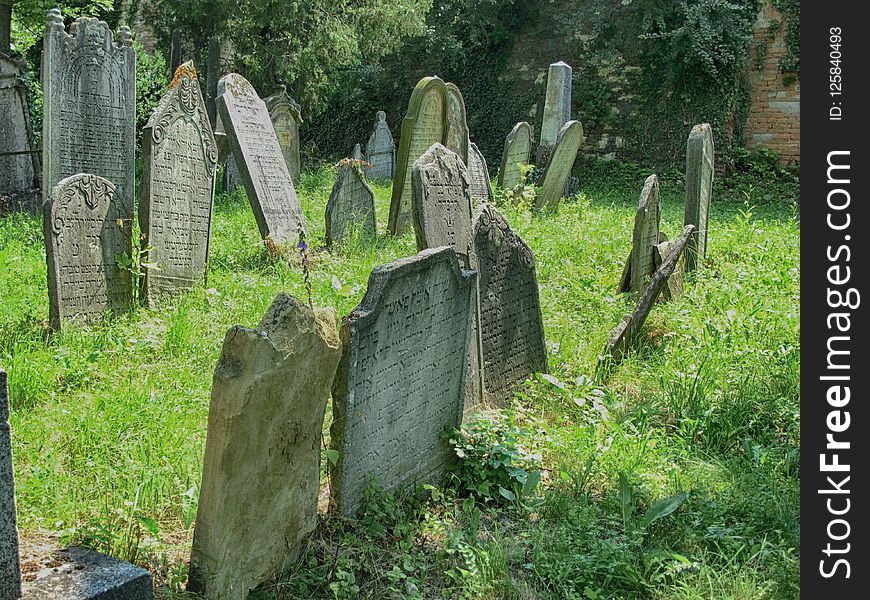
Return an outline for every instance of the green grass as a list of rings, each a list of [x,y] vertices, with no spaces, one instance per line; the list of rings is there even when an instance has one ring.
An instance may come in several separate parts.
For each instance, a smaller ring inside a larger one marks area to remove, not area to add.
[[[280,581],[263,587],[258,597],[479,598],[798,598],[799,546],[799,226],[792,181],[737,178],[716,181],[707,264],[686,282],[686,294],[677,302],[657,305],[644,327],[642,340],[622,363],[598,369],[599,353],[631,301],[615,291],[630,242],[634,211],[646,172],[636,166],[614,163],[581,170],[581,197],[563,202],[558,213],[534,218],[526,208],[499,207],[535,253],[552,378],[531,380],[516,394],[515,423],[535,433],[531,441],[543,461],[542,481],[533,495],[515,503],[475,503],[455,489],[436,490],[428,500],[374,494],[359,522],[326,517],[301,558]],[[208,281],[166,306],[108,318],[92,326],[49,332],[45,264],[40,219],[17,214],[0,220],[0,362],[9,373],[19,524],[24,535],[41,530],[57,531],[152,568],[161,594],[177,595],[184,578],[199,485],[212,374],[226,330],[233,325],[255,326],[278,291],[307,295],[297,258],[276,260],[264,250],[248,202],[239,193],[216,198]],[[390,187],[375,184],[379,236],[375,245],[357,242],[332,255],[323,250],[323,212],[336,174],[333,168],[304,173],[297,190],[311,228],[313,301],[346,314],[361,300],[371,268],[416,252],[412,233],[398,239],[385,236]],[[682,183],[677,173],[662,176],[663,230],[674,238],[682,226]],[[688,499],[672,514],[641,528],[640,518],[654,500],[684,491]]]

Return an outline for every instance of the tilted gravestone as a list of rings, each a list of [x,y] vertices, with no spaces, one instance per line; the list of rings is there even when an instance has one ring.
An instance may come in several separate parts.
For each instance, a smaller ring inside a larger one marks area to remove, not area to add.
[[[439,483],[448,464],[453,460],[452,450],[440,437],[446,427],[458,427],[462,416],[467,356],[474,310],[475,271],[462,271],[454,250],[443,246],[373,269],[363,301],[344,319],[341,330],[343,353],[332,390],[334,422],[331,427],[331,445],[339,454],[335,465],[329,464],[331,508],[347,516],[356,513],[371,480],[390,492],[416,484]]]
[[[63,180],[53,188],[44,208],[44,229],[50,309],[50,321],[53,328],[60,329],[63,322],[76,317],[87,319],[95,317],[108,309],[117,312],[131,308],[132,292],[130,272],[118,265],[119,256],[130,260],[132,249],[132,225],[111,181],[92,174],[79,174]]]
[[[43,194],[47,195],[63,179],[82,173],[90,173],[109,180],[115,186],[114,203],[123,210],[124,219],[132,219],[134,210],[136,93],[136,60],[129,27],[120,27],[119,45],[113,44],[112,32],[106,23],[93,18],[80,17],[66,34],[60,10],[52,9],[48,14],[42,57],[43,117]]]
[[[490,204],[482,204],[476,211],[473,222],[474,252],[479,273],[480,321],[486,400],[501,406],[510,402],[514,388],[531,374],[548,371],[547,355],[534,257],[529,247],[511,228],[501,213]]]
[[[444,143],[446,139],[447,99],[447,89],[443,81],[436,77],[426,77],[419,81],[411,95],[406,116],[402,123],[399,149],[393,181],[388,227],[389,232],[394,235],[404,233],[411,225],[411,170],[415,161],[434,143]]]
[[[547,164],[564,126],[570,119],[572,79],[572,68],[563,61],[549,65],[545,99],[537,159],[538,167]]]
[[[34,147],[32,131],[30,125],[25,87],[20,83],[18,78],[25,66],[0,51],[0,215],[19,209],[34,211],[41,203],[38,196],[40,166],[37,154],[33,151]]]
[[[143,237],[143,247],[148,248],[148,261],[156,264],[159,270],[145,269],[145,292],[149,303],[153,304],[160,296],[173,294],[190,288],[198,280],[205,276],[208,253],[216,168],[218,153],[193,63],[188,61],[177,69],[166,93],[152,114],[144,129],[142,138],[143,164],[139,221]]]
[[[391,133],[386,123],[386,112],[377,110],[375,127],[368,140],[366,147],[366,161],[371,164],[363,169],[368,178],[393,178],[396,155],[395,144]]]
[[[458,86],[452,83],[446,83],[448,104],[447,105],[446,135],[444,146],[459,156],[464,163],[468,166],[470,142],[464,99]]]
[[[232,73],[221,78],[218,87],[217,109],[226,132],[233,156],[238,167],[262,237],[278,244],[289,244],[298,239],[299,227],[307,234],[307,224],[299,203],[292,180],[266,106],[249,82],[240,75]]]
[[[472,197],[477,199],[488,200],[492,200],[492,192],[489,174],[485,159],[475,143],[471,142],[469,150],[467,163],[471,188]]]
[[[286,93],[286,88],[282,85],[280,90],[264,99],[267,108],[289,173],[294,185],[298,185],[301,172],[299,129],[302,122],[300,105]]]
[[[684,290],[683,279],[683,271],[679,261],[672,274],[667,280],[667,284],[662,291],[662,296],[665,301],[679,299],[682,295]],[[673,243],[665,239],[655,246],[654,260],[656,270],[660,267],[671,253],[672,249]],[[667,237],[661,234],[660,239]]]
[[[345,163],[340,168],[326,207],[325,219],[326,229],[326,245],[330,246],[335,243],[340,244],[353,229],[358,230],[360,235],[372,239],[376,237],[376,223],[375,218],[374,195],[361,172],[359,166],[352,163]]]
[[[521,122],[516,124],[506,138],[498,178],[498,186],[505,190],[512,190],[522,183],[522,175],[517,164],[529,164],[532,139],[531,126],[526,122]]]
[[[685,261],[685,271],[692,271],[702,262],[706,254],[708,231],[709,210],[711,198],[714,169],[714,147],[712,129],[708,123],[693,126],[688,138],[686,154],[686,192],[684,225],[692,224],[696,228],[687,245]]]
[[[577,121],[568,121],[563,127],[541,179],[541,188],[535,200],[535,210],[545,209],[553,211],[557,209],[579,149],[584,139],[583,126]]]
[[[21,590],[21,579],[16,511],[14,478],[12,457],[11,432],[9,421],[10,406],[8,392],[7,373],[0,368],[0,600],[18,600]]]
[[[624,273],[618,291],[639,293],[644,290],[656,268],[655,261],[655,247],[659,243],[660,211],[660,196],[657,176],[653,174],[647,178],[641,193],[636,214],[632,238],[632,247]]]
[[[192,551],[188,589],[221,600],[244,600],[252,588],[275,574],[286,560],[294,560],[305,537],[316,528],[322,427],[329,392],[341,354],[335,312],[333,308],[313,310],[294,298],[279,293],[256,330],[234,325],[227,333],[213,379],[202,480]]]

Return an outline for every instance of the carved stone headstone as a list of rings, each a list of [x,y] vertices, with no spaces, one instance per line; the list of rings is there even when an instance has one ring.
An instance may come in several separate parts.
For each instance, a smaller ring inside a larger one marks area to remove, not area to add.
[[[553,149],[557,142],[563,127],[570,120],[572,76],[572,68],[563,61],[549,65],[543,116],[537,158],[538,167],[548,163],[547,157],[552,155]]]
[[[18,600],[21,590],[21,580],[16,512],[15,493],[9,414],[10,410],[6,372],[0,369],[0,600]]]
[[[458,86],[452,83],[446,83],[448,104],[447,109],[446,136],[444,145],[459,156],[464,163],[468,166],[470,141],[464,99]]]
[[[547,354],[534,258],[530,248],[511,228],[501,213],[490,204],[482,204],[476,211],[473,222],[474,251],[479,272],[480,320],[486,400],[502,406],[510,402],[514,387],[536,372],[548,373]]]
[[[340,244],[352,228],[356,228],[360,230],[361,235],[372,239],[376,237],[376,223],[375,218],[374,195],[357,165],[349,163],[341,165],[326,207],[325,219],[326,229],[326,245],[330,246],[335,243]]]
[[[447,426],[458,426],[462,416],[467,355],[473,318],[476,272],[461,270],[455,252],[448,247],[427,250],[373,270],[364,299],[345,319],[340,330],[344,351],[332,390],[334,419],[331,429],[331,446],[339,452],[337,463],[330,466],[330,503],[333,509],[350,516],[356,512],[371,479],[390,492],[416,484],[439,483],[448,464],[453,460],[452,452],[439,435]]]
[[[312,310],[294,298],[279,293],[256,330],[234,325],[227,333],[213,379],[202,480],[191,558],[188,589],[218,600],[244,600],[252,588],[275,574],[286,560],[295,560],[301,542],[316,527],[322,428],[327,400],[341,353],[335,313],[333,308]]]
[[[530,158],[532,138],[531,126],[526,122],[521,122],[516,124],[505,140],[501,165],[498,177],[498,186],[505,190],[514,190],[522,181],[522,176],[517,164],[529,164]]]
[[[557,209],[579,149],[584,139],[583,126],[577,121],[568,121],[562,129],[552,152],[550,160],[541,178],[541,188],[535,200],[535,210],[545,209],[553,211]]]
[[[21,209],[32,211],[41,204],[37,190],[39,186],[40,173],[38,156],[33,152],[34,144],[29,119],[25,88],[19,81],[18,77],[24,66],[0,51],[0,214]]]
[[[446,125],[448,100],[446,87],[443,81],[436,77],[427,77],[420,80],[412,92],[406,116],[402,121],[400,144],[393,181],[388,227],[389,232],[394,235],[401,234],[411,226],[411,170],[414,163],[433,143],[445,143],[447,129]]]
[[[302,122],[300,105],[286,94],[286,89],[282,86],[280,90],[264,99],[290,175],[294,185],[298,185],[301,172],[301,167],[299,133],[299,128]]]
[[[292,180],[266,106],[249,82],[238,74],[232,73],[221,78],[218,87],[217,109],[226,132],[229,144],[238,167],[262,237],[279,244],[288,244],[298,239],[299,226],[307,233],[307,224],[299,203]]]
[[[145,290],[148,301],[152,303],[163,295],[170,295],[189,288],[206,274],[216,167],[218,154],[193,62],[186,62],[177,69],[167,92],[152,114],[143,132],[143,166],[139,215],[144,247],[149,247],[148,260],[158,266],[159,270],[147,269],[145,275]]]
[[[361,146],[358,142],[354,147],[351,154],[351,159],[356,160],[364,160],[364,158],[361,150]]]
[[[492,200],[492,192],[489,174],[485,159],[475,143],[471,142],[469,149],[467,165],[468,167],[472,198],[487,200]]]
[[[641,293],[645,288],[656,269],[655,260],[655,249],[659,241],[660,211],[661,213],[659,187],[657,176],[653,174],[647,178],[641,193],[636,214],[632,238],[632,247],[628,262],[627,269],[620,284],[619,291]]]
[[[117,256],[125,256],[129,261],[132,250],[132,224],[112,182],[93,174],[79,174],[63,180],[54,187],[44,208],[44,229],[50,309],[50,321],[53,328],[60,329],[63,322],[76,317],[87,319],[95,317],[108,309],[116,312],[128,310],[131,305],[132,293],[130,272],[118,266]]]
[[[134,203],[136,120],[136,60],[129,27],[121,27],[118,45],[113,44],[112,32],[106,23],[93,18],[83,17],[78,19],[67,35],[59,9],[51,9],[48,14],[42,57],[43,117],[43,194],[47,195],[61,180],[82,173],[89,173],[109,180],[115,186],[113,203],[122,209],[124,219],[132,219]]]
[[[375,127],[368,140],[366,147],[366,160],[372,166],[366,166],[364,172],[369,179],[378,178],[393,178],[396,155],[395,143],[386,121],[386,112],[377,110]]]
[[[686,154],[686,192],[684,225],[693,224],[697,228],[690,238],[686,251],[685,268],[687,272],[693,271],[705,258],[708,235],[708,225],[714,167],[714,146],[712,128],[708,123],[693,126],[688,139]]]

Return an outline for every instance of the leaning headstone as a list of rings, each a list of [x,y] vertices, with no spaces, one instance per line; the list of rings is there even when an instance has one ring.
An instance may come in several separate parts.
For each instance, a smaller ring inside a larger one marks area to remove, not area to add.
[[[472,197],[477,199],[488,200],[492,200],[492,192],[489,174],[485,159],[475,143],[471,141],[467,160]]]
[[[378,178],[393,178],[396,155],[395,144],[391,133],[386,123],[386,112],[377,110],[376,119],[376,125],[369,138],[366,147],[366,161],[371,165],[365,167],[364,172],[369,179]]]
[[[11,432],[9,421],[10,406],[8,392],[7,373],[0,368],[0,600],[18,600],[21,590],[21,580],[16,513],[14,478],[12,457]]]
[[[531,126],[526,122],[521,122],[516,124],[506,138],[498,178],[498,184],[501,189],[512,190],[522,183],[522,175],[517,164],[529,164],[530,158],[532,135]]]
[[[295,185],[298,185],[301,172],[299,129],[302,122],[300,105],[286,93],[286,88],[282,85],[279,91],[263,99],[266,105],[291,178]]]
[[[300,226],[307,235],[307,224],[265,103],[259,97],[251,84],[241,75],[232,73],[221,78],[218,87],[217,109],[226,132],[233,156],[238,167],[262,237],[278,244],[289,244],[297,239]]]
[[[454,250],[443,246],[373,269],[363,301],[344,319],[340,333],[344,350],[332,391],[334,419],[331,429],[331,445],[339,454],[335,465],[330,464],[330,506],[341,514],[352,515],[357,511],[370,481],[389,491],[405,489],[416,484],[438,484],[454,455],[440,436],[446,427],[458,427],[461,420],[468,349],[473,318],[476,272],[461,270]]]
[[[549,65],[543,116],[537,156],[538,167],[547,164],[564,126],[570,120],[572,78],[572,68],[563,61]]]
[[[202,480],[191,557],[188,589],[213,599],[244,600],[251,589],[278,572],[285,561],[295,560],[303,540],[314,530],[317,519],[322,425],[331,385],[342,352],[333,308],[312,310],[293,297],[279,293],[256,330],[234,325],[227,333],[213,379]]]
[[[32,131],[30,125],[25,89],[18,78],[24,67],[24,63],[19,63],[0,51],[0,214],[22,209],[32,211],[40,204],[37,190],[39,186],[39,160],[34,148]]]
[[[52,9],[48,14],[42,57],[43,117],[43,194],[47,195],[63,179],[82,173],[90,173],[106,179],[114,185],[114,203],[123,210],[123,218],[132,220],[134,205],[136,118],[136,60],[129,28],[124,25],[119,31],[119,45],[113,44],[112,32],[106,23],[90,17],[80,17],[66,34],[60,10]]]
[[[351,159],[356,160],[360,160],[361,162],[364,158],[361,150],[361,146],[358,142],[354,147],[351,154]]]
[[[549,161],[541,178],[541,188],[535,200],[535,210],[547,209],[553,211],[557,209],[565,188],[580,147],[584,139],[583,126],[577,121],[568,121],[563,127]]]
[[[444,145],[459,156],[464,163],[468,166],[469,154],[469,130],[467,124],[466,110],[464,99],[458,86],[452,83],[446,83],[448,104],[447,109],[446,136]]]
[[[112,182],[93,174],[79,174],[63,180],[53,188],[44,208],[44,234],[45,238],[51,326],[59,330],[63,322],[76,317],[87,319],[96,317],[108,309],[117,312],[128,310],[131,306],[132,292],[130,272],[119,266],[117,257],[132,257],[132,224]]]
[[[339,169],[338,175],[327,204],[325,216],[326,232],[326,245],[330,246],[335,243],[340,244],[352,229],[357,229],[362,236],[373,239],[376,237],[376,229],[374,199],[374,194],[362,175],[359,165],[351,163],[345,163]]]
[[[186,62],[177,69],[167,92],[154,111],[144,129],[142,138],[143,164],[139,221],[143,237],[143,247],[148,248],[148,261],[157,265],[158,269],[145,269],[145,291],[149,304],[164,295],[169,296],[192,287],[195,282],[205,276],[208,252],[216,167],[218,154],[193,62]]]
[[[506,405],[511,399],[514,388],[531,374],[548,372],[547,355],[534,257],[529,247],[510,227],[503,215],[490,204],[482,204],[475,213],[473,224],[474,251],[479,272],[480,318],[486,400],[497,405]]]
[[[686,191],[684,224],[694,224],[696,228],[689,241],[686,252],[685,267],[686,272],[692,271],[705,259],[708,234],[708,225],[714,167],[714,147],[712,129],[708,123],[693,126],[688,139],[686,154]]]
[[[647,178],[641,193],[636,214],[632,238],[632,247],[628,261],[627,269],[624,274],[618,291],[640,293],[645,289],[656,268],[655,261],[655,248],[659,242],[660,210],[660,201],[659,186],[657,177],[654,173]]]
[[[444,143],[446,138],[447,89],[443,81],[437,77],[426,77],[419,81],[411,95],[406,116],[402,121],[400,144],[393,181],[388,227],[389,232],[394,235],[404,233],[411,225],[411,170],[415,161],[434,143]]]

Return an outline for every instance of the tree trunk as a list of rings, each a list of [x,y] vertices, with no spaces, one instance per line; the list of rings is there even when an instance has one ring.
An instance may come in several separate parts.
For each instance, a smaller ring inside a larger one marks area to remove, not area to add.
[[[0,0],[0,52],[9,54],[11,42],[11,21],[13,0]]]

